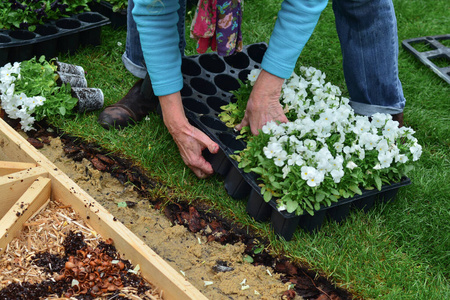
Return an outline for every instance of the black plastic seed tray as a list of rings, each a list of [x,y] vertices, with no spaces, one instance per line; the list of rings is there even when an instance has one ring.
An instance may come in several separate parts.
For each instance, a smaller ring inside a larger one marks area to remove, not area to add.
[[[221,111],[220,107],[234,101],[231,91],[239,88],[238,78],[244,82],[251,70],[259,67],[267,45],[262,43],[245,46],[243,51],[232,56],[224,58],[212,53],[193,56],[183,58],[182,69],[184,80],[184,86],[181,93],[186,115],[191,123],[220,145],[220,151],[216,154],[212,154],[206,149],[203,154],[206,160],[210,162],[215,172],[223,176],[225,188],[230,196],[237,199],[248,197],[247,208],[247,213],[257,221],[265,221],[270,220],[275,233],[289,241],[298,226],[309,232],[318,231],[327,216],[339,222],[345,219],[352,207],[368,210],[373,206],[376,201],[388,201],[394,198],[399,188],[411,184],[410,180],[406,178],[399,183],[383,186],[381,191],[376,190],[364,191],[363,194],[334,203],[329,207],[323,207],[312,216],[306,213],[300,216],[284,211],[278,211],[275,199],[266,203],[261,195],[256,174],[246,173],[238,168],[238,163],[230,157],[235,151],[245,149],[245,144],[242,140],[236,139],[237,134],[234,130],[227,127],[217,116]]]
[[[88,4],[91,10],[99,13],[110,19],[111,23],[110,24],[112,28],[116,29],[120,28],[128,26],[127,25],[127,10],[125,9],[118,11],[113,11],[113,6],[111,3],[104,1],[92,1]]]
[[[8,62],[18,62],[30,59],[35,56],[45,55],[47,59],[53,58],[60,52],[68,52],[72,54],[77,50],[80,45],[101,45],[101,26],[109,24],[110,20],[101,14],[96,12],[86,12],[67,18],[63,18],[37,26],[34,32],[26,30],[0,30],[0,65],[2,66]]]
[[[430,68],[444,80],[448,83],[450,83],[450,48],[441,43],[446,40],[450,40],[450,34],[444,34],[446,35],[431,36],[408,39],[402,41],[402,46],[410,52],[424,64]]]

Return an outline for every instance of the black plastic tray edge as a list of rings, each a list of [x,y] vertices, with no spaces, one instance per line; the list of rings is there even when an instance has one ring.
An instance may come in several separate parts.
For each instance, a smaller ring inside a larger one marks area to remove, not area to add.
[[[115,29],[127,26],[127,11],[126,9],[115,12],[113,10],[113,6],[111,3],[104,1],[100,1],[98,2],[92,1],[89,6],[93,12],[94,11],[95,11],[102,14],[108,18],[110,19],[111,23],[110,22],[111,27]]]
[[[44,36],[35,33],[33,33],[37,35],[33,38],[28,40],[18,40],[13,38],[8,35],[12,30],[0,30],[0,34],[9,36],[8,37],[13,41],[5,43],[0,43],[0,49],[5,49],[33,44],[35,44],[49,40],[56,39],[65,36],[85,31],[109,24],[111,22],[108,18],[101,14],[96,12],[85,12],[70,17],[53,20],[44,24],[44,25],[48,26],[49,25],[57,27],[55,24],[58,21],[68,19],[75,19],[81,23],[80,27],[72,29],[67,29],[59,28],[57,33]],[[104,19],[101,21],[89,23],[90,22],[84,22],[78,19],[78,17],[85,14],[95,14],[100,16]]]
[[[443,55],[450,59],[450,48],[446,47],[439,42],[439,40],[443,40],[450,39],[450,34],[446,34],[444,35],[430,36],[408,39],[402,41],[402,45],[405,49],[411,53],[424,64],[428,67],[446,82],[450,84],[450,66],[441,68],[435,65],[429,58],[439,57]],[[416,50],[411,44],[425,42],[431,45],[437,49],[428,51],[422,52]]]

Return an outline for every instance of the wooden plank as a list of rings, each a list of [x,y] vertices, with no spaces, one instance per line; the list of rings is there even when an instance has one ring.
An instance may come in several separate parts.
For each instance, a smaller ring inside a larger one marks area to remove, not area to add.
[[[76,212],[93,228],[105,238],[112,238],[119,253],[123,255],[125,259],[129,259],[134,265],[139,265],[144,278],[164,291],[164,298],[170,300],[190,299],[197,300],[207,299],[204,295],[182,276],[124,225],[118,221],[94,199],[44,156],[33,147],[14,130],[0,118],[0,160],[6,160],[28,162],[34,162],[46,169],[52,182],[52,190],[51,195],[52,199],[58,200],[67,205],[71,205]]]
[[[0,217],[1,219],[12,206],[22,195],[38,177],[48,177],[48,173],[46,169],[42,167],[34,167],[19,172],[13,173],[8,175],[0,176]]]
[[[0,176],[7,175],[16,172],[24,170],[35,167],[38,165],[34,163],[32,163],[14,162],[6,161],[0,161]]]
[[[0,253],[4,252],[9,242],[19,234],[22,229],[22,225],[36,212],[43,206],[50,197],[51,191],[51,182],[50,178],[38,177],[27,190],[15,203],[4,216],[0,221]]]

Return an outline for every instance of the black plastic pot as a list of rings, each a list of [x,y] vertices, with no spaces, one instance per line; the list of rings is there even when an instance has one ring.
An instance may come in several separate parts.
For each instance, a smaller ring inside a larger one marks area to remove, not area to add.
[[[46,23],[46,24],[37,26],[34,32],[23,30],[0,30],[0,64],[3,65],[8,62],[18,62],[29,59],[35,56],[45,55],[47,60],[56,56],[60,52],[74,53],[81,45],[99,45],[101,42],[101,27],[110,23],[109,19],[99,13],[93,12],[87,12],[75,15],[69,18],[64,18]]]
[[[324,221],[327,217],[338,222],[344,221],[353,206],[366,211],[372,208],[377,201],[389,201],[394,198],[399,188],[411,184],[410,180],[406,178],[399,183],[383,186],[381,191],[375,190],[365,191],[360,195],[346,199],[342,199],[328,207],[322,207],[311,216],[307,213],[299,216],[285,211],[278,211],[275,199],[265,202],[261,194],[256,175],[246,173],[238,168],[238,163],[230,157],[235,151],[245,149],[245,143],[237,138],[237,133],[232,129],[226,127],[217,116],[221,111],[220,107],[234,101],[231,91],[239,87],[238,78],[244,82],[252,69],[259,68],[267,46],[264,42],[244,47],[243,51],[230,57],[223,58],[211,53],[187,57],[183,58],[182,69],[184,80],[184,86],[181,92],[185,112],[190,122],[219,144],[221,150],[215,155],[206,150],[203,154],[216,172],[224,177],[224,186],[230,196],[237,199],[247,198],[247,213],[257,221],[270,221],[275,233],[289,241],[298,227],[312,233],[320,229]]]

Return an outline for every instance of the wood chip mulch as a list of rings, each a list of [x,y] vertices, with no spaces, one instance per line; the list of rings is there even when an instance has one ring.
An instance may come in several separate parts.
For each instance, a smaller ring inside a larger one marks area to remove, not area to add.
[[[144,280],[139,274],[139,266],[133,267],[129,261],[120,259],[110,238],[105,240],[91,228],[70,207],[54,201],[49,201],[44,207],[26,222],[22,231],[19,236],[11,241],[0,258],[0,300],[27,299],[108,299],[161,300],[163,293]]]

